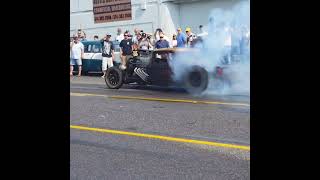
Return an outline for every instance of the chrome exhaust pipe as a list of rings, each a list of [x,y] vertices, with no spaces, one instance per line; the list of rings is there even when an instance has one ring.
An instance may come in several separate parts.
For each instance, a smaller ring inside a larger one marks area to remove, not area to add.
[[[149,77],[149,75],[143,70],[140,71],[147,77]]]
[[[140,68],[137,68],[137,66],[134,70],[134,71],[142,80],[146,81],[146,80],[147,76],[146,78],[145,74],[142,73]]]
[[[143,75],[143,80],[146,81],[147,77],[143,72],[144,71],[140,68],[137,70],[142,77]]]

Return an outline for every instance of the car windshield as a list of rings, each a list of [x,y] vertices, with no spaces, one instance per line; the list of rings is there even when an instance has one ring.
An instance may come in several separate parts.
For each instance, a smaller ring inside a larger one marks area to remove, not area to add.
[[[87,44],[85,45],[84,46],[84,53],[89,53],[91,50],[91,45]]]
[[[102,48],[100,44],[84,44],[84,52],[87,53],[100,53],[102,52]]]
[[[101,45],[97,44],[93,44],[95,45],[92,45],[92,52],[95,53],[101,53],[102,52]]]

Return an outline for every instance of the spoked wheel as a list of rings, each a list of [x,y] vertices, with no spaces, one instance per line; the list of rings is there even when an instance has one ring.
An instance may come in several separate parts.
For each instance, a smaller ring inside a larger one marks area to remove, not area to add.
[[[106,70],[105,81],[107,86],[111,89],[117,89],[121,87],[123,83],[123,74],[121,70],[115,67],[110,67],[112,68],[108,68],[107,72]]]

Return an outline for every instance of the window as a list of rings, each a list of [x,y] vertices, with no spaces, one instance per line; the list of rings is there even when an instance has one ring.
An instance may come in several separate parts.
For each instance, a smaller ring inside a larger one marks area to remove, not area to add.
[[[101,53],[102,51],[102,46],[99,44],[84,44],[84,52],[87,53]]]
[[[90,53],[91,51],[92,46],[91,48],[92,45],[84,45],[84,53]]]
[[[92,52],[95,53],[101,53],[102,51],[101,45],[100,45],[94,44],[96,45],[92,45]]]

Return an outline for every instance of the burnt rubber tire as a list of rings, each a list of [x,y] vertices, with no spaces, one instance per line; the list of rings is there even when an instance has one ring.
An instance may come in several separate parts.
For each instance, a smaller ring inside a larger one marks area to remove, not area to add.
[[[105,79],[106,85],[109,87],[107,88],[114,89],[119,89],[123,84],[123,73],[119,68],[115,67],[110,67],[112,68],[108,68],[106,72]]]
[[[208,85],[208,72],[203,68],[199,66],[193,66],[184,76],[184,86],[185,90],[192,94],[200,94],[207,89]]]

